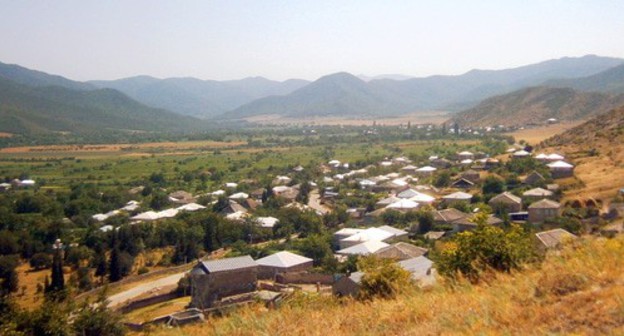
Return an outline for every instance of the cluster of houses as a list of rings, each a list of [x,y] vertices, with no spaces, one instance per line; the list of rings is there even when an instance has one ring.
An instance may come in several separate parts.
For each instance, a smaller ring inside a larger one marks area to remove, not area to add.
[[[22,180],[18,179],[14,179],[7,183],[7,182],[0,183],[0,192],[5,192],[11,189],[25,188],[29,188],[33,187],[37,184],[34,180],[30,179],[26,179]]]

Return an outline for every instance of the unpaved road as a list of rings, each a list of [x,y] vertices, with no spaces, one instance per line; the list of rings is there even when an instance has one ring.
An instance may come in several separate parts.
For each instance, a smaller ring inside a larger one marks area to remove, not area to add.
[[[321,204],[320,203],[320,196],[318,190],[319,189],[315,189],[310,192],[308,206],[313,209],[320,212],[321,214],[325,214],[331,211],[329,208]]]
[[[183,272],[175,274],[169,276],[142,284],[136,286],[126,291],[112,295],[113,296],[108,297],[109,304],[107,305],[110,307],[114,307],[148,292],[157,290],[166,286],[176,285],[179,281],[187,272]]]

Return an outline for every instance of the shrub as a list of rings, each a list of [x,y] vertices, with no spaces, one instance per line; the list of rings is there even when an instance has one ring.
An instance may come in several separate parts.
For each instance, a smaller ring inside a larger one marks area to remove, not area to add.
[[[403,290],[411,285],[411,274],[406,270],[402,268],[396,263],[389,259],[384,259],[373,256],[362,258],[358,261],[358,269],[364,273],[361,282],[358,298],[365,300],[371,299],[376,297],[387,298],[393,298]]]
[[[35,253],[31,258],[29,262],[31,267],[34,269],[38,270],[45,269],[51,267],[52,263],[52,258],[46,253]]]

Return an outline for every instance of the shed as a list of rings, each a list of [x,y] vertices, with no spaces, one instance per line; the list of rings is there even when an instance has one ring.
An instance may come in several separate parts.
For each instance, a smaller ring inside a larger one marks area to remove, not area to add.
[[[299,272],[308,270],[313,267],[313,259],[302,256],[286,251],[281,251],[257,260],[256,261],[259,266],[258,271],[258,277],[261,279],[270,279],[274,278],[276,274],[290,272]]]

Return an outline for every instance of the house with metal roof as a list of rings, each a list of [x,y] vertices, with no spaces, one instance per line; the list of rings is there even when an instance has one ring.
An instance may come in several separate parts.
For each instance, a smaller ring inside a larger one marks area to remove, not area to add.
[[[531,204],[528,208],[528,218],[529,222],[534,223],[542,223],[547,220],[560,216],[561,212],[561,205],[557,202],[551,200],[545,199],[541,200]]]
[[[563,229],[559,228],[551,230],[536,233],[535,235],[538,241],[538,248],[543,249],[541,250],[556,248],[567,242],[571,241],[579,237]]]
[[[386,243],[378,240],[369,240],[337,251],[336,254],[341,255],[368,255],[374,253],[379,250],[390,245]]]
[[[380,249],[373,254],[381,258],[399,260],[404,260],[427,255],[429,250],[415,245],[403,242],[398,242],[387,247]]]
[[[498,211],[503,211],[508,213],[513,212],[518,212],[522,210],[522,201],[520,197],[516,196],[509,192],[504,192],[490,199],[488,203],[492,208]]]
[[[250,256],[246,255],[241,257],[229,258],[199,262],[190,272],[191,292],[191,302],[190,306],[201,309],[212,307],[216,302],[224,297],[256,291],[258,269],[258,265]]]
[[[313,259],[312,259],[286,251],[281,251],[257,260],[255,262],[259,265],[258,272],[258,277],[261,279],[273,279],[278,273],[297,272],[307,271],[313,267]]]

